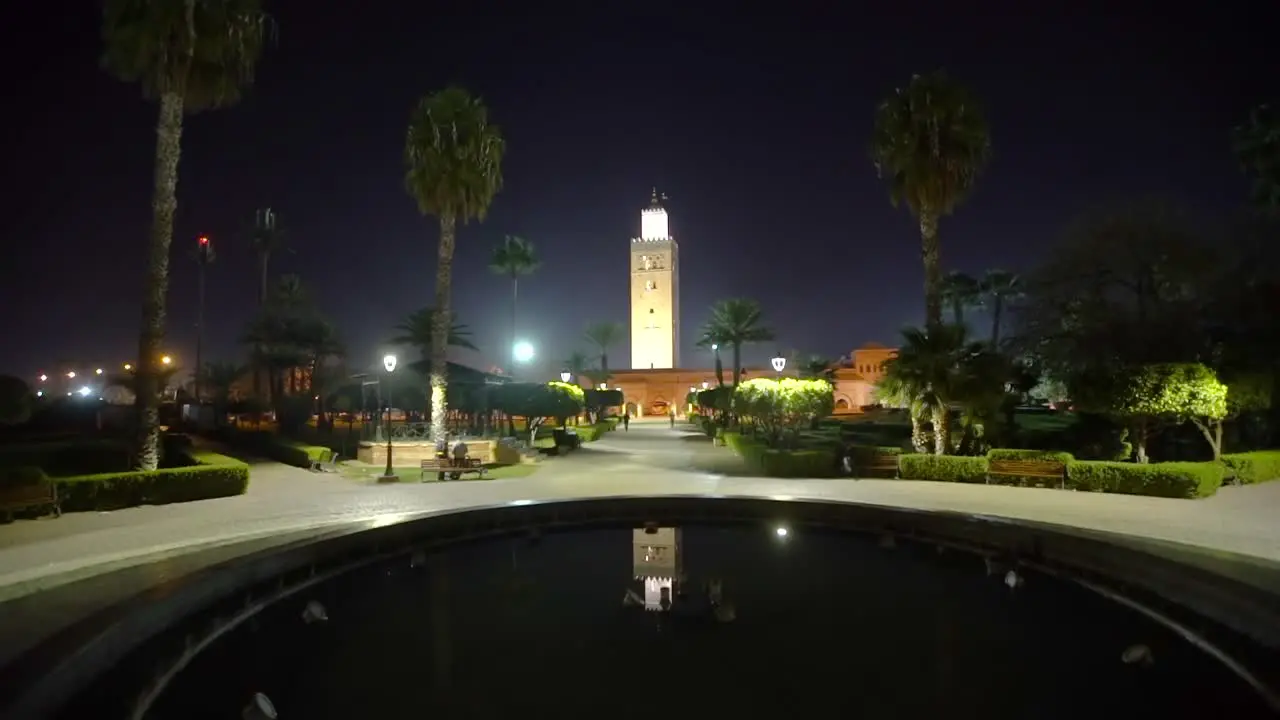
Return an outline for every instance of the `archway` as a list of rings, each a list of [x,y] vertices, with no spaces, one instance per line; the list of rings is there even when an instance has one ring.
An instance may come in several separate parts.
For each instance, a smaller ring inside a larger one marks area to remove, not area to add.
[[[666,416],[670,412],[669,404],[663,398],[657,398],[650,403],[649,410],[649,414],[662,416]]]
[[[625,405],[625,411],[627,415],[632,417],[636,417],[637,415],[638,406],[636,402],[632,400],[628,400]]]
[[[849,400],[842,396],[837,399],[835,405],[835,410],[849,410],[851,406]]]

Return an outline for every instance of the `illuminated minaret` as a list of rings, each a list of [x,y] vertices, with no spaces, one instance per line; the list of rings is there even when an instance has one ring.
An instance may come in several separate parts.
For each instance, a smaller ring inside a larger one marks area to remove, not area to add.
[[[667,197],[658,193],[655,187],[649,206],[641,210],[641,234],[631,241],[631,285],[630,292],[632,369],[670,369],[679,366],[679,265],[677,244],[669,232],[668,214],[661,203]]]

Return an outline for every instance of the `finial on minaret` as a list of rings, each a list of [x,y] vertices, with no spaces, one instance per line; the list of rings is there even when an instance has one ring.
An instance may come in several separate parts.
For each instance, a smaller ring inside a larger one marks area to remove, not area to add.
[[[652,188],[651,201],[651,205],[655,206],[659,204],[659,200],[657,191],[656,186]]]

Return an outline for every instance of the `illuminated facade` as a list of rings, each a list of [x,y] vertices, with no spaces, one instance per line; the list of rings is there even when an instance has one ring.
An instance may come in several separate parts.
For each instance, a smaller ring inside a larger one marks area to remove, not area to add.
[[[682,531],[678,528],[643,528],[633,530],[633,572],[635,579],[643,584],[644,610],[656,612],[669,610],[676,593],[676,585],[680,578],[682,569],[680,551]]]
[[[679,269],[678,246],[669,231],[669,217],[655,188],[649,206],[641,211],[641,236],[632,239],[630,256],[631,368],[639,370],[672,369],[679,365]]]

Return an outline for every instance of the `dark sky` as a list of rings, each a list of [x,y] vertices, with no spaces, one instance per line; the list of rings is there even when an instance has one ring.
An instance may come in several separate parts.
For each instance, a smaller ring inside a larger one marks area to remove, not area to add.
[[[432,301],[437,228],[402,190],[402,148],[409,111],[421,95],[456,82],[484,97],[507,139],[506,183],[486,222],[462,230],[455,267],[454,305],[492,358],[507,346],[509,286],[486,268],[489,250],[506,233],[535,241],[545,266],[523,286],[525,331],[550,367],[578,347],[587,321],[627,321],[627,251],[652,185],[665,191],[681,253],[685,366],[708,364],[692,347],[712,301],[742,295],[761,302],[780,340],[754,349],[748,360],[761,361],[779,347],[836,356],[871,339],[887,343],[922,315],[919,243],[913,219],[890,206],[866,153],[874,104],[916,72],[945,67],[984,99],[992,126],[994,159],[971,201],[941,225],[947,269],[1028,268],[1074,215],[1099,204],[1157,195],[1212,221],[1241,206],[1247,187],[1229,152],[1228,131],[1254,104],[1277,97],[1277,55],[1267,53],[1267,3],[1219,2],[1201,16],[1157,3],[1034,3],[1036,14],[1017,14],[1018,3],[769,3],[727,14],[706,3],[327,2],[280,0],[269,4],[280,36],[262,61],[258,82],[241,106],[191,117],[184,134],[167,345],[187,368],[194,353],[195,271],[186,253],[198,234],[209,233],[220,251],[209,287],[208,358],[232,359],[252,304],[255,264],[243,231],[256,206],[277,207],[296,250],[274,266],[301,276],[343,333],[353,365],[376,357],[397,318]],[[62,363],[119,363],[134,356],[150,206],[155,107],[98,69],[98,5],[84,1],[28,4],[22,21],[0,28],[8,72],[3,173],[9,206],[2,218],[0,369],[30,375]]]

